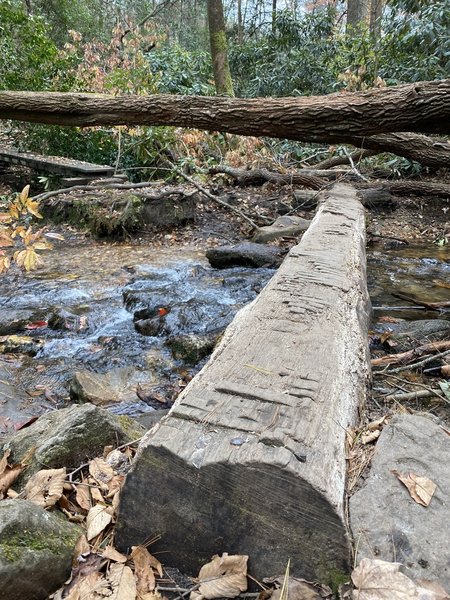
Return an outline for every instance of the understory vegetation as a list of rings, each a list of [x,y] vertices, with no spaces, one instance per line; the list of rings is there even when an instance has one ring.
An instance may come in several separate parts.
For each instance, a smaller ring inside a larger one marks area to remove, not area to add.
[[[147,95],[156,93],[210,95],[215,93],[208,38],[206,3],[166,2],[112,2],[105,8],[97,1],[54,2],[2,0],[0,4],[0,90],[68,91]],[[267,2],[243,2],[245,14],[238,17],[234,2],[224,2],[227,19],[228,53],[235,94],[240,97],[314,95],[358,90],[447,77],[450,70],[449,34],[450,28],[449,0],[389,0],[375,28],[363,22],[354,27],[345,26],[345,2],[291,2],[272,13]],[[188,173],[225,160],[236,166],[240,164],[239,157],[246,154],[246,164],[265,165],[276,159],[284,167],[328,156],[330,148],[271,140],[250,142],[216,134],[207,134],[164,127],[99,127],[83,129],[29,124],[18,127],[16,123],[9,134],[19,149],[114,165],[119,169],[126,169],[133,180],[176,176],[167,161]],[[393,176],[418,169],[410,161],[400,159],[391,163]],[[338,155],[342,148],[331,148]]]

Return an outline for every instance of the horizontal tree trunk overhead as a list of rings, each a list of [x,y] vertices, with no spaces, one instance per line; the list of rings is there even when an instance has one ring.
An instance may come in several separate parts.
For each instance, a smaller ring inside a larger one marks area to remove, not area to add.
[[[167,95],[139,96],[114,96],[79,93],[0,91],[0,118],[53,124],[83,126],[136,124],[147,125],[168,125],[226,132],[244,135],[277,137],[308,142],[341,142],[344,138],[367,136],[391,132],[450,133],[450,79],[439,81],[425,82],[352,93],[339,93],[318,97],[240,99],[236,98]]]

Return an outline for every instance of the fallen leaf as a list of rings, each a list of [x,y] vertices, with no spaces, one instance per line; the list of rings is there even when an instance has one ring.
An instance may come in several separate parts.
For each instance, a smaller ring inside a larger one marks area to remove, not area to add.
[[[102,458],[98,457],[89,462],[89,473],[100,486],[103,490],[108,491],[108,482],[114,477],[115,473],[110,464]]]
[[[154,591],[156,585],[156,581],[152,566],[151,556],[147,549],[144,546],[141,545],[132,547],[132,551],[130,557],[133,561],[135,568],[135,572],[137,579],[137,590],[142,593]]]
[[[29,323],[25,326],[26,331],[27,330],[33,330],[47,327],[48,324],[47,321],[35,321],[37,322]]]
[[[76,501],[81,508],[89,512],[92,506],[90,490],[89,486],[84,483],[81,483],[76,486]]]
[[[167,600],[167,598],[161,595],[159,591],[155,590],[154,591],[145,593],[139,595],[139,600]]]
[[[83,533],[78,539],[74,549],[73,558],[72,564],[75,565],[79,562],[85,558],[83,557],[89,555],[90,551],[90,546],[85,535]]]
[[[450,600],[450,596],[442,586],[438,583],[434,581],[426,580],[419,580],[415,583],[420,587],[418,587],[419,595],[420,600]]]
[[[110,498],[112,497],[120,490],[125,479],[125,475],[116,475],[109,481],[108,486],[108,493],[105,497]]]
[[[333,591],[327,586],[305,580],[292,577],[289,577],[287,584],[288,596],[288,600],[325,600],[333,598]],[[271,600],[281,600],[281,593],[282,589],[281,587],[273,591],[271,596]],[[282,584],[282,578],[275,580],[276,583]]]
[[[109,588],[108,584],[102,575],[98,572],[94,571],[78,580],[71,590],[69,595],[64,600],[105,600],[105,592],[109,592],[108,588]]]
[[[190,596],[191,600],[200,600],[204,598],[211,600],[215,598],[234,598],[247,589],[247,568],[248,556],[244,555],[229,555],[224,552],[222,556],[214,556],[211,562],[203,566],[200,570],[198,578],[200,582],[198,591],[193,591]]]
[[[3,456],[0,460],[0,476],[1,476],[8,466],[8,459],[11,453],[10,449],[6,449],[4,452]]]
[[[101,555],[103,556],[101,557],[120,563],[124,563],[128,560],[128,556],[125,555],[116,550],[113,546],[107,546],[103,551]]]
[[[86,518],[87,532],[87,537],[88,541],[90,541],[102,532],[109,524],[112,520],[112,515],[107,512],[107,507],[103,505],[98,504],[90,509]]]
[[[109,600],[135,600],[137,590],[135,577],[130,567],[117,563],[112,565],[107,576],[107,580],[110,585],[112,593],[108,597]]]
[[[379,430],[385,422],[387,418],[385,414],[384,416],[376,420],[369,423],[367,427],[370,431],[372,431]]]
[[[434,482],[426,477],[418,476],[412,472],[405,474],[400,473],[394,469],[392,472],[407,488],[414,501],[423,506],[426,507],[430,504],[432,497],[437,487]]]
[[[351,576],[355,589],[353,593],[353,600],[419,600],[417,593],[417,585],[405,575],[398,570],[403,566],[399,563],[391,563],[379,560],[366,558],[361,560],[360,564],[353,572]]]
[[[25,498],[44,508],[48,508],[54,506],[62,496],[63,492],[63,488],[66,476],[66,468],[59,469],[50,469],[42,470],[33,475],[27,483],[24,489],[24,494]]]
[[[26,466],[18,464],[11,467],[7,466],[3,473],[0,476],[0,498],[3,498],[8,491],[10,487],[19,476]]]
[[[446,364],[441,367],[441,373],[443,376],[450,377],[450,364]]]
[[[380,435],[380,430],[373,430],[375,431],[370,431],[362,434],[360,440],[361,438],[361,442],[364,446],[378,439]]]

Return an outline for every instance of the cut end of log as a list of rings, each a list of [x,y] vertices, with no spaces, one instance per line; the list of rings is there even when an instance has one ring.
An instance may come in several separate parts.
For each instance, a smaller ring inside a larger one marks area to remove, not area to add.
[[[161,535],[161,541],[152,546],[152,552],[163,552],[164,562],[178,567],[181,571],[196,575],[200,567],[209,561],[214,554],[231,553],[247,554],[250,558],[250,573],[258,578],[284,573],[287,561],[291,559],[291,571],[310,578],[329,579],[331,569],[348,572],[349,546],[341,516],[322,493],[300,475],[306,464],[314,458],[306,451],[303,455],[270,444],[270,440],[249,435],[237,435],[231,430],[227,439],[221,439],[218,446],[213,434],[209,435],[201,424],[189,422],[189,435],[183,436],[184,423],[172,417],[170,426],[162,425],[158,435],[164,437],[164,444],[149,444],[142,448],[136,470],[129,476],[122,501],[121,517],[117,528],[117,542],[121,548],[128,548],[146,539],[153,533]],[[223,457],[222,461],[201,465],[210,451]],[[187,451],[190,444],[191,462],[179,458],[179,443]]]

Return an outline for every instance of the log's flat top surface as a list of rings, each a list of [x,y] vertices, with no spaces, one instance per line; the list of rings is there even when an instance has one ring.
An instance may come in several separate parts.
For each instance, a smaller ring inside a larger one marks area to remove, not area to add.
[[[51,156],[46,156],[33,153],[21,153],[13,148],[0,148],[0,161],[7,162],[20,161],[21,164],[25,163],[31,166],[45,170],[51,168],[52,171],[57,171],[59,168],[63,173],[69,170],[74,173],[91,174],[114,174],[114,168],[106,165],[100,165],[83,161],[79,161],[67,158]]]
[[[368,301],[365,278],[364,211],[351,186],[337,185],[321,207],[301,243],[292,250],[275,276],[255,301],[240,312],[227,330],[223,340],[206,366],[189,385],[155,435],[149,436],[144,445],[163,445],[198,469],[207,464],[226,461],[287,465],[314,486],[330,488],[329,499],[339,511],[342,507],[345,472],[345,428],[355,420],[359,403],[364,399],[367,371],[367,341]]]

